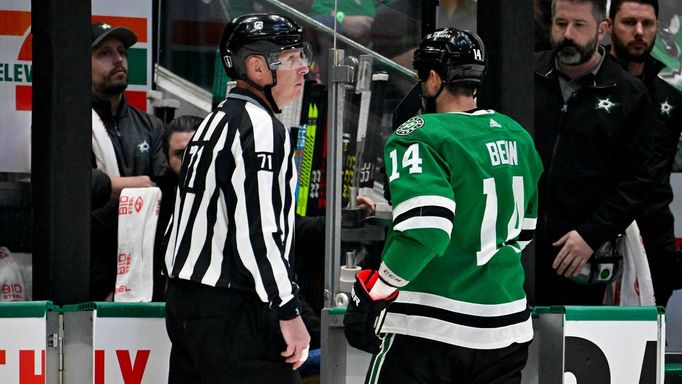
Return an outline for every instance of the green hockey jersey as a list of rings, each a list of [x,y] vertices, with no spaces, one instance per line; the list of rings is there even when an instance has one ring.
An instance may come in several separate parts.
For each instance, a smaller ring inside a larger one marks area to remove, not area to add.
[[[405,122],[387,141],[384,154],[393,206],[393,221],[383,253],[380,274],[386,282],[401,289],[398,298],[389,308],[382,331],[421,337],[474,349],[493,349],[532,340],[532,325],[523,287],[524,273],[521,262],[521,251],[532,238],[537,216],[537,183],[542,171],[542,164],[531,137],[520,125],[508,116],[489,110],[477,110],[470,113],[445,113],[420,115]]]

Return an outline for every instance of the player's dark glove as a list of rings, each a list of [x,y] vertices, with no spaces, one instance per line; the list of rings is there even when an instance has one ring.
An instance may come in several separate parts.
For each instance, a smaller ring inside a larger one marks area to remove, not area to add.
[[[351,292],[351,299],[344,320],[344,329],[346,338],[351,346],[372,354],[377,354],[380,350],[383,340],[379,335],[384,319],[387,307],[398,297],[398,291],[393,292],[390,296],[384,299],[375,300],[370,297],[369,292],[379,277],[378,272],[373,270],[362,270],[356,276],[356,280]]]

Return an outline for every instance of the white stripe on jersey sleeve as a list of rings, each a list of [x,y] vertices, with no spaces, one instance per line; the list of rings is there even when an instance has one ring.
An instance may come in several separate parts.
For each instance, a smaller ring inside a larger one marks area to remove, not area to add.
[[[228,131],[227,124],[223,129],[221,134],[213,150],[213,159],[206,175],[206,186],[205,191],[209,191],[209,179],[212,192],[205,194],[198,212],[202,212],[206,221],[208,211],[207,207],[210,202],[212,195],[219,193],[218,200],[216,207],[216,220],[213,226],[213,233],[210,239],[211,243],[211,252],[209,265],[202,279],[202,283],[215,286],[221,275],[225,243],[227,235],[228,222],[228,213],[225,204],[225,199],[222,189],[216,185],[217,181],[216,172],[216,159],[221,151],[225,148]]]
[[[236,246],[239,251],[239,256],[242,262],[254,279],[254,287],[259,297],[265,302],[269,301],[256,260],[250,240],[250,225],[247,214],[246,205],[244,200],[245,192],[244,188],[245,174],[244,162],[240,160],[242,153],[240,137],[239,132],[237,132],[231,150],[235,158],[235,168],[231,180],[231,184],[235,191],[235,195],[240,198],[236,204],[234,215],[236,237]]]
[[[206,126],[212,115],[208,115],[202,122],[198,128],[194,137],[199,138],[203,132]],[[222,118],[224,114],[224,112],[220,111],[216,111],[213,115],[217,116],[213,119],[213,123],[214,122],[222,120]],[[219,116],[216,115],[219,113],[223,114]]]
[[[417,196],[409,199],[397,205],[393,211],[393,221],[402,214],[412,209],[427,206],[437,206],[448,209],[454,214],[456,205],[454,201],[446,197],[435,195],[426,195],[422,196]]]
[[[263,240],[267,251],[267,255],[282,304],[289,302],[293,297],[293,290],[286,265],[284,263],[283,257],[272,235],[278,232],[277,222],[281,218],[276,216],[273,204],[273,196],[268,193],[260,193],[259,198]],[[253,124],[254,148],[255,152],[267,152],[272,153],[275,139],[273,121],[264,109],[247,102],[246,109]],[[258,191],[272,191],[275,175],[273,171],[261,171],[257,173]],[[279,189],[282,194],[286,193],[286,189]],[[284,164],[289,159],[283,158]]]
[[[295,161],[292,155],[292,144],[290,141],[290,133],[287,129],[285,144],[285,154],[281,171],[279,175],[280,191],[283,192],[281,196],[282,213],[280,222],[280,226],[284,231],[287,227],[289,232],[283,233],[285,248],[285,257],[289,262],[291,268],[291,248],[293,243],[295,216],[295,196],[296,184],[298,179],[295,165]],[[286,209],[285,202],[288,194],[290,197],[290,205],[288,211],[283,211]],[[292,176],[287,186],[286,174],[291,170]],[[288,225],[285,228],[285,221]]]
[[[216,127],[220,124],[223,119],[225,115],[225,113],[221,111],[217,111],[216,116],[209,127],[205,136],[207,142],[212,137],[215,131]],[[227,124],[225,124],[224,130],[227,130]]]
[[[537,219],[535,218],[524,218],[521,225],[521,230],[534,230],[536,229]]]
[[[449,220],[442,217],[434,216],[416,216],[405,220],[394,226],[392,230],[399,231],[403,231],[415,229],[439,229],[445,231],[449,239],[450,238],[453,226],[453,223]]]
[[[183,216],[180,216],[179,211],[180,204],[178,203],[181,201],[179,188],[177,188],[176,195],[176,203],[174,209],[172,220],[172,227],[171,232],[165,254],[165,262],[166,268],[169,274],[172,273],[175,260],[175,254],[178,244],[177,239],[179,231],[179,221],[182,220]]]
[[[206,241],[212,242],[211,248],[213,251],[218,240],[220,249],[218,252],[214,252],[209,256],[213,263],[214,258],[219,258],[222,264],[222,250],[227,232],[223,230],[222,233],[214,233],[207,241],[208,225],[208,209],[212,196],[218,192],[219,188],[216,184],[216,164],[215,159],[220,151],[225,147],[225,142],[227,137],[228,129],[227,125],[220,131],[220,135],[213,149],[212,153],[202,153],[202,162],[206,160],[205,156],[210,156],[210,164],[204,176],[204,188],[200,197],[200,201],[193,225],[194,230],[191,231],[191,237],[190,246],[186,261],[180,273],[180,277],[189,279],[194,271],[194,268],[204,246]],[[211,285],[215,285],[216,277],[214,283],[206,279],[206,274],[210,273],[210,267],[202,278],[202,283]],[[185,197],[195,196],[193,193],[187,192]],[[210,141],[212,136],[205,136],[205,141]],[[218,276],[221,270],[217,270]],[[191,209],[191,205],[186,207]],[[185,217],[189,217],[189,213]]]

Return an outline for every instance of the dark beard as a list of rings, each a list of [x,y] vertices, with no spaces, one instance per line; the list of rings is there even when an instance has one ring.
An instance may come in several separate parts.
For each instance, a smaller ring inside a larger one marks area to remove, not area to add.
[[[126,83],[121,83],[110,85],[105,86],[103,89],[103,93],[113,96],[114,95],[118,95],[122,93],[126,90],[128,84],[125,82]]]
[[[561,43],[557,44],[553,41],[552,41],[554,56],[557,57],[560,63],[565,65],[576,66],[583,64],[590,60],[597,48],[598,40],[598,33],[592,40],[588,41],[586,45],[582,46],[574,42],[575,41],[565,39]],[[575,61],[575,54],[569,57],[562,52],[562,48],[573,47],[578,55],[577,61]]]
[[[648,48],[644,53],[637,55],[631,55],[628,50],[625,46],[620,39],[613,35],[611,37],[616,54],[619,59],[624,62],[630,62],[641,63],[645,62],[655,44],[655,36],[652,42]]]

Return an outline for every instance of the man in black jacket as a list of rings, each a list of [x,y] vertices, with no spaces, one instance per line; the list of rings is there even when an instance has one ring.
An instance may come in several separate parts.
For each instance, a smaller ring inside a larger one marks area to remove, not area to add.
[[[674,218],[669,206],[673,198],[670,176],[682,125],[682,93],[656,75],[666,66],[650,55],[656,39],[658,20],[658,0],[612,0],[609,15],[609,30],[613,43],[609,50],[611,55],[631,74],[641,79],[649,91],[653,102],[652,107],[658,118],[666,124],[652,124],[653,168],[654,184],[650,190],[644,210],[637,220],[643,238],[651,272],[657,305],[666,306],[674,288],[680,288],[680,266],[675,264]]]
[[[122,27],[113,27],[105,23],[98,23],[91,26],[92,48],[92,108],[97,113],[93,115],[93,138],[99,139],[93,147],[92,173],[91,264],[90,297],[94,300],[110,299],[115,286],[118,218],[118,195],[124,187],[146,187],[154,185],[149,177],[162,175],[167,167],[161,144],[163,124],[159,119],[129,105],[123,93],[128,84],[127,49],[137,41],[135,34],[129,29]],[[97,129],[106,131],[98,135]],[[108,147],[112,150],[100,150]]]
[[[597,248],[623,231],[632,221],[645,198],[650,180],[648,165],[650,148],[646,112],[650,110],[650,103],[643,84],[606,57],[608,53],[597,44],[606,32],[605,0],[557,0],[552,9],[551,39],[553,50],[536,54],[535,99],[536,106],[535,125],[536,146],[543,160],[545,172],[539,183],[539,210],[537,228],[536,269],[536,305],[599,305],[603,301],[605,285],[580,285],[572,281],[589,261]]]

